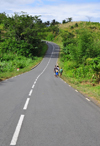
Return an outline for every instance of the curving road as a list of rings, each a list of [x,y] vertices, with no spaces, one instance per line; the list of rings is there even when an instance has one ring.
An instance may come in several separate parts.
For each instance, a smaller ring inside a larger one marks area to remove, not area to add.
[[[19,76],[0,82],[0,146],[8,146],[12,145],[21,146],[100,146],[100,108],[98,107],[88,99],[81,94],[63,81],[61,79],[54,76],[53,69],[57,61],[58,56],[59,52],[59,48],[56,44],[48,42],[48,50],[44,58],[40,64],[35,68],[29,72],[23,74]]]

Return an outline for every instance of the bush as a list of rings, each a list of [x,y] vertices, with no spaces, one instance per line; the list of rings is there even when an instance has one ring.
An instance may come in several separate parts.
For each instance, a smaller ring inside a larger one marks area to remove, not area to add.
[[[3,54],[1,59],[0,66],[0,72],[9,72],[13,71],[18,68],[22,69],[23,68],[27,66],[30,66],[28,65],[34,61],[30,58],[27,58],[23,56],[17,56],[17,54],[9,53],[8,56],[5,52],[5,54]],[[32,58],[35,60],[36,57]]]
[[[55,40],[54,39],[54,34],[53,33],[49,33],[46,38],[46,40],[51,41]]]
[[[75,27],[71,26],[70,25],[70,29],[73,29]]]
[[[78,25],[79,24],[75,23],[75,27],[78,27]]]
[[[74,69],[73,71],[74,77],[79,78],[86,78],[91,79],[94,73],[94,72],[91,66],[86,66],[82,65],[79,67]]]
[[[5,61],[1,62],[0,63],[0,72],[7,72],[12,71],[16,68],[12,65],[12,62],[10,61],[7,62]]]

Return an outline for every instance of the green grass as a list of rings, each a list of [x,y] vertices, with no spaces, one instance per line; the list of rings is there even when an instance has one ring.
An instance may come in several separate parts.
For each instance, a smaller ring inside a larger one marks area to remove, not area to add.
[[[83,78],[78,79],[70,77],[69,78],[67,71],[66,73],[63,67],[63,70],[62,79],[72,86],[72,87],[76,89],[81,93],[85,95],[98,101],[99,103],[100,101],[100,84],[95,84],[97,83],[94,84],[90,82],[89,82],[87,78],[83,79]],[[58,60],[58,63],[61,68],[63,66],[61,62]]]
[[[17,75],[24,73],[31,70],[31,69],[39,63],[42,59],[42,57],[38,57],[35,61],[33,59],[33,62],[32,62],[27,66],[21,69],[20,67],[18,72],[16,67],[16,69],[15,69],[11,72],[9,71],[0,73],[0,80],[4,80]]]
[[[33,68],[39,63],[41,62],[47,50],[47,46],[45,43],[41,51],[40,56],[41,57],[35,57],[34,55],[33,60],[30,58],[26,58],[22,56],[14,56],[14,54],[13,54],[11,59],[12,59],[14,60],[10,60],[9,55],[8,57],[6,53],[5,57],[7,59],[5,59],[6,61],[0,62],[0,67],[1,69],[3,68],[3,70],[0,71],[0,81],[2,81],[11,77],[24,73],[29,71]],[[19,71],[17,71],[17,68],[19,68]],[[8,59],[10,61],[7,61]],[[11,58],[11,53],[10,56]],[[1,65],[3,66],[2,68]]]

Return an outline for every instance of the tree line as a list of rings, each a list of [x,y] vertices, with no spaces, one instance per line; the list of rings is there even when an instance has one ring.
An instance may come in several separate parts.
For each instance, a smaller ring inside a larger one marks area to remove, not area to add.
[[[20,15],[19,16],[16,12],[15,15],[11,17],[5,15],[7,14],[4,13],[2,14],[0,14],[0,23],[2,27],[0,31],[0,46],[1,44],[0,51],[3,53],[7,53],[11,52],[22,55],[27,57],[31,57],[39,54],[40,49],[42,44],[41,39],[43,39],[44,26],[43,25],[40,21],[38,17],[39,16],[30,16],[24,13],[23,13]]]
[[[47,32],[49,32],[53,31],[53,33],[57,33],[59,31],[57,25],[59,22],[54,19],[50,22],[51,21],[42,22],[42,19],[41,21],[40,16],[32,16],[27,14],[23,12],[19,13],[14,13],[14,15],[10,17],[9,15],[6,15],[6,13],[0,13],[0,26],[1,24],[0,31],[0,50],[2,53],[7,52],[7,53],[12,52],[22,55],[26,56],[27,57],[31,57],[37,55],[39,55],[42,43],[41,40],[44,39],[45,39]],[[71,21],[71,19],[68,20]]]
[[[16,68],[23,68],[37,61],[38,63],[39,58],[41,58],[46,51],[47,47],[46,46],[42,40],[45,40],[48,33],[51,32],[54,34],[56,33],[57,34],[59,30],[58,28],[59,27],[55,25],[59,23],[53,19],[51,23],[49,21],[45,22],[42,22],[41,18],[40,20],[40,16],[32,16],[27,14],[27,13],[22,12],[20,13],[14,13],[14,15],[10,16],[5,13],[0,13],[0,75],[1,77],[1,73],[11,71],[9,72],[16,70]]]

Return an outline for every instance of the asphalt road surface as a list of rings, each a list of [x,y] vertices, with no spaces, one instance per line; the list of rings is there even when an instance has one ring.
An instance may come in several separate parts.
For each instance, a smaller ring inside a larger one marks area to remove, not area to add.
[[[76,90],[59,78],[55,78],[53,70],[55,65],[56,64],[59,52],[59,48],[56,44],[48,42],[48,49],[47,53],[41,63],[35,68],[28,72],[16,77],[0,82],[0,146],[8,146],[12,145],[21,146],[100,146],[100,108],[93,103],[89,99],[85,97]]]

